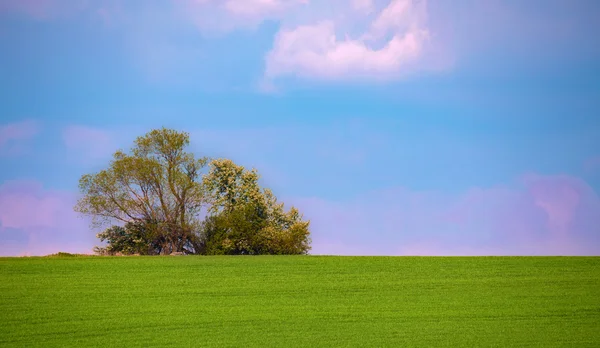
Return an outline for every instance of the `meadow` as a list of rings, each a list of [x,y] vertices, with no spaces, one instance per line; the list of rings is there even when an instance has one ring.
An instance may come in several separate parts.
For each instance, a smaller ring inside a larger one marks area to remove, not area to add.
[[[56,257],[0,258],[0,347],[45,346],[274,346],[279,347],[456,346],[598,346],[600,339],[600,257],[345,257],[323,256],[268,256],[246,257],[168,256],[164,257]]]

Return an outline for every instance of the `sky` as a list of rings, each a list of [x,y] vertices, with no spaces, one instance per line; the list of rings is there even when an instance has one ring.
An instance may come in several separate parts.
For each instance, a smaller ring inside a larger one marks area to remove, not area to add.
[[[281,201],[297,207],[311,223],[312,254],[357,255],[600,255],[600,39],[600,2],[591,0],[203,0],[0,0],[0,256],[43,255],[60,251],[88,253],[99,243],[88,219],[73,212],[80,176],[107,168],[116,149],[129,149],[135,137],[162,126],[191,133],[190,151],[200,156],[225,157],[260,172],[263,186],[271,188]]]

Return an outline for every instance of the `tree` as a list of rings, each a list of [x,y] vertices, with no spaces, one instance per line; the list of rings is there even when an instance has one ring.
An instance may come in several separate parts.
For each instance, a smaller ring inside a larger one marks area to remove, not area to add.
[[[126,224],[124,229],[113,228],[98,236],[113,243],[119,239],[112,238],[119,234],[131,236],[133,230],[144,231],[143,235],[152,237],[152,241],[160,245],[150,246],[162,254],[169,254],[173,252],[193,252],[197,231],[199,227],[199,215],[205,202],[201,173],[208,161],[207,157],[196,159],[194,155],[184,151],[189,144],[189,134],[163,128],[158,130],[154,130],[136,139],[130,155],[118,150],[115,154],[109,168],[94,174],[82,175],[78,186],[83,195],[75,207],[76,212],[91,216],[94,226],[102,226],[117,223]]]
[[[204,184],[210,205],[208,218],[203,225],[203,235],[206,247],[205,252],[209,254],[306,254],[310,249],[309,222],[304,220],[295,207],[286,212],[283,203],[278,203],[271,190],[260,188],[258,181],[260,177],[255,169],[249,171],[227,159],[220,159],[210,162],[210,171],[204,178]]]
[[[96,236],[108,246],[95,248],[97,252],[103,254],[136,254],[153,255],[177,252],[200,254],[306,254],[310,248],[309,225],[293,206],[287,213],[270,190],[261,188],[258,183],[259,175],[255,169],[249,171],[227,159],[211,160],[208,172],[203,172],[209,161],[205,157],[197,159],[185,150],[189,143],[188,133],[161,128],[137,138],[130,152],[117,151],[108,168],[97,173],[82,175],[79,185],[82,196],[74,209],[79,212],[92,217],[93,226],[110,226]]]

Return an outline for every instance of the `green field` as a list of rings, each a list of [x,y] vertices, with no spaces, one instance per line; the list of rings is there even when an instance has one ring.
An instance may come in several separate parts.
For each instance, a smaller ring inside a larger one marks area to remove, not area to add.
[[[278,346],[330,347],[357,346],[600,346],[600,257],[324,257],[317,256],[269,257],[173,257],[74,257],[0,258],[0,346]]]

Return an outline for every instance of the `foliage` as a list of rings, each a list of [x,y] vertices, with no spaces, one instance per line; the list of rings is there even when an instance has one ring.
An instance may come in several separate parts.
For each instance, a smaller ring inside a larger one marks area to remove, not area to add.
[[[139,223],[137,224],[129,222],[122,226],[113,226],[96,235],[102,242],[107,241],[107,247],[95,247],[94,251],[98,254],[105,255],[113,255],[118,254],[129,255],[133,254],[148,255],[155,255],[160,254],[162,242],[160,233],[152,233],[156,230],[149,228],[145,228]]]
[[[100,254],[132,254],[153,255],[180,252],[188,254],[305,254],[310,250],[309,221],[304,221],[295,207],[285,211],[283,203],[278,203],[271,190],[260,188],[257,170],[248,170],[227,159],[217,159],[210,162],[206,157],[198,159],[185,151],[190,142],[188,133],[162,128],[137,138],[129,154],[117,150],[108,169],[92,174],[83,175],[80,180],[80,190],[83,194],[74,210],[92,217],[94,226],[110,226],[97,235],[100,240],[107,243],[107,247],[98,247],[94,250]],[[210,163],[208,173],[202,173],[206,165]]]
[[[63,257],[67,258],[80,257],[87,257],[91,255],[73,253],[63,252],[58,252],[58,253],[46,255],[46,257],[58,257],[62,258]]]
[[[223,212],[217,215],[210,216],[205,222],[203,231],[205,238],[205,255],[249,255],[270,254],[275,255],[306,254],[310,248],[310,243],[308,227],[308,222],[297,221],[288,228],[284,229],[269,222],[268,218],[260,214],[261,210],[248,203],[229,212]]]
[[[212,160],[210,164],[210,171],[204,178],[207,196],[211,204],[209,211],[211,213],[204,223],[202,232],[206,245],[205,254],[246,254],[250,255],[261,254],[306,254],[310,249],[309,222],[303,220],[297,209],[293,207],[286,213],[283,203],[279,203],[270,189],[261,189],[258,182],[259,176],[255,169],[249,171],[227,159]]]
[[[83,196],[78,202],[74,210],[92,217],[94,225],[103,226],[118,222],[144,229],[142,238],[125,242],[123,238],[136,233],[113,227],[98,236],[111,243],[121,243],[116,249],[137,250],[141,247],[137,244],[150,241],[160,243],[159,246],[149,244],[149,249],[160,250],[161,253],[182,252],[194,237],[193,233],[205,199],[201,182],[201,172],[207,163],[207,158],[196,159],[193,155],[185,152],[185,148],[189,145],[189,134],[163,128],[159,130],[154,130],[143,136],[137,138],[130,155],[120,151],[116,152],[109,168],[94,174],[82,175],[79,186]]]

